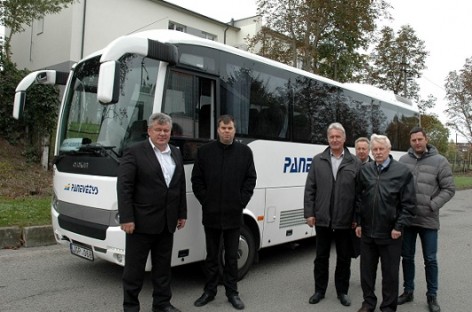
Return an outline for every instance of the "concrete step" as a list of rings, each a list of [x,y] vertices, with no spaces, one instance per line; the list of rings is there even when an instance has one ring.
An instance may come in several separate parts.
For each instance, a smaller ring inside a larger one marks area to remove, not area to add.
[[[29,226],[21,228],[17,226],[5,227],[0,227],[0,248],[5,249],[14,249],[22,247],[34,247],[50,245],[56,244],[56,242],[53,234],[53,230],[51,225],[44,225],[42,226]]]

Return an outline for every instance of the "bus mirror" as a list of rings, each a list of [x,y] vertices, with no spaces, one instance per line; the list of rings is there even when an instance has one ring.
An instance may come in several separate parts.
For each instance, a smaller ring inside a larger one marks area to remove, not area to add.
[[[161,43],[161,42],[149,39],[148,42],[148,51],[147,56],[154,59],[163,61],[168,63],[171,65],[175,65],[178,61],[178,50],[176,46],[171,44],[165,43]]]
[[[56,72],[54,71],[41,71],[43,72],[39,72],[36,77],[36,82],[40,84],[48,84],[53,85],[55,84],[55,80]]]
[[[26,98],[26,92],[24,91],[20,91],[15,93],[14,103],[13,112],[13,117],[18,120],[22,115],[25,104]]]
[[[46,84],[50,85],[59,84],[65,85],[69,74],[65,72],[58,72],[54,70],[42,70],[30,73],[20,81],[15,90],[15,95],[13,111],[13,117],[17,119],[21,118],[24,108],[26,100],[26,92],[28,88],[35,84]]]
[[[119,62],[115,61],[106,61],[100,65],[98,85],[97,94],[98,101],[103,104],[112,104],[118,102],[120,82],[120,67]]]

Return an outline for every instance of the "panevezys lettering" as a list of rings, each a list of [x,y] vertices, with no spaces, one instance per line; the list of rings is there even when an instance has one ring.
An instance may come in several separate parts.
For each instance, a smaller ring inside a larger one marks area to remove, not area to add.
[[[311,166],[312,161],[312,157],[285,157],[283,169],[284,174],[285,173],[303,173],[308,172]]]
[[[99,190],[97,186],[89,185],[90,184],[85,185],[79,184],[75,184],[69,183],[64,186],[64,190],[73,192],[89,194],[93,195],[97,195],[99,192]]]

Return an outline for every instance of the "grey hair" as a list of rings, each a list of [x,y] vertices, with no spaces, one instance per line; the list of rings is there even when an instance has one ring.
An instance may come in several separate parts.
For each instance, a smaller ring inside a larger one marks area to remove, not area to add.
[[[172,127],[172,118],[168,115],[164,113],[153,113],[149,118],[148,123],[148,127],[150,127],[155,123],[160,124],[158,125],[168,124]]]
[[[366,137],[359,137],[359,138],[355,140],[355,146],[357,146],[357,143],[360,142],[366,142],[370,148],[370,142],[368,138]]]
[[[383,144],[385,144],[388,149],[391,149],[391,143],[388,137],[384,135],[382,135],[372,134],[371,138],[370,139],[371,142],[375,142],[373,141]]]
[[[327,135],[329,135],[329,131],[333,129],[338,130],[340,130],[343,134],[344,138],[346,137],[346,133],[344,128],[341,123],[337,122],[336,122],[329,124],[327,131]]]

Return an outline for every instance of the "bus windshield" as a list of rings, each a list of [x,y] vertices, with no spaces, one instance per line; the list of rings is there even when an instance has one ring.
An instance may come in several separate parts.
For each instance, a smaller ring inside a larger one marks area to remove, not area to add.
[[[145,139],[147,132],[147,118],[152,113],[159,61],[154,60],[134,54],[127,54],[120,61],[120,95],[117,103],[106,105],[101,105],[97,99],[97,89],[100,57],[95,57],[78,64],[75,68],[68,92],[65,99],[59,131],[59,154],[74,152],[85,149],[89,150],[95,147],[111,151],[116,155],[120,155],[124,147],[132,143]]]

